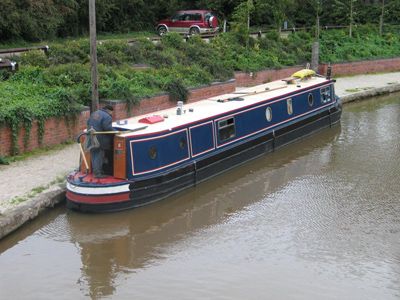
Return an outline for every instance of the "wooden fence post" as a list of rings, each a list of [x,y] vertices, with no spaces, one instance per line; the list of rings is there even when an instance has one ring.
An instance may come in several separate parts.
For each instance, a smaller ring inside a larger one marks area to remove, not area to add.
[[[90,36],[90,46],[91,66],[91,70],[92,92],[92,112],[99,110],[98,87],[98,75],[97,60],[96,37],[96,28],[95,5],[95,0],[89,0],[89,14]]]

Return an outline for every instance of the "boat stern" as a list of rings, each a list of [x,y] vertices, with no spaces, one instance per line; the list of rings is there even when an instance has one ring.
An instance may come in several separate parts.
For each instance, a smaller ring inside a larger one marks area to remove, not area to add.
[[[87,174],[77,171],[72,171],[67,177],[67,190],[66,195],[67,209],[80,212],[108,212],[121,210],[133,205],[132,201],[130,198],[130,191],[129,187],[132,181],[123,180],[110,176],[99,179],[93,177],[93,174]]]

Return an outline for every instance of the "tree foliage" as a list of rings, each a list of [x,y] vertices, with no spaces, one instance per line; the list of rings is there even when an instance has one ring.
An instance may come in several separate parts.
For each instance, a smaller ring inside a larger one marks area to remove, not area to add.
[[[289,7],[293,4],[294,0],[267,0],[270,4],[274,19],[275,28],[277,28],[279,32],[279,38],[281,35],[281,29],[283,25],[283,22],[287,19],[287,15],[286,10],[287,12],[287,7]]]
[[[320,15],[320,26],[341,25],[349,24],[349,8],[350,0],[239,0],[200,0],[196,1],[182,0],[96,0],[96,9],[97,31],[111,33],[129,33],[134,31],[153,30],[157,21],[170,17],[178,10],[189,9],[206,9],[214,11],[218,17],[222,26],[223,20],[230,22],[237,22],[238,13],[252,1],[255,9],[251,12],[251,26],[262,28],[280,28],[286,20],[290,27],[314,26],[316,22],[316,16]],[[34,42],[62,37],[68,37],[88,34],[88,0],[0,0],[0,42],[21,41]],[[354,4],[354,13],[353,18],[355,24],[378,24],[381,13],[381,6],[374,1],[356,0]],[[400,0],[385,0],[385,22],[390,23],[400,22]]]
[[[236,7],[232,15],[232,21],[231,23],[233,31],[241,42],[245,44],[247,49],[249,42],[250,26],[250,22],[251,16],[255,8],[252,0],[248,0],[243,2]]]

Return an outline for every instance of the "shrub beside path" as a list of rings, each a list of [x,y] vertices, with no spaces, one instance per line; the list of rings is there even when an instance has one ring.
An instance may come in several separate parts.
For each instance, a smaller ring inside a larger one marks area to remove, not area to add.
[[[31,157],[23,161],[12,163],[7,166],[0,164],[0,239],[35,217],[45,208],[53,206],[58,203],[64,201],[65,197],[65,181],[61,183],[57,183],[60,178],[64,178],[71,171],[77,168],[79,160],[79,149],[77,144],[72,144],[60,150],[50,151],[42,155]],[[362,75],[351,77],[338,78],[335,87],[336,93],[344,102],[348,102],[367,97],[378,95],[382,93],[400,91],[400,72],[394,72],[384,74]]]

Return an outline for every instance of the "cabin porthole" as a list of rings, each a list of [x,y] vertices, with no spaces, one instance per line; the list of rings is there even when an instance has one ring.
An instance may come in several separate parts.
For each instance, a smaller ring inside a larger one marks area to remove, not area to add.
[[[314,101],[313,97],[314,96],[310,93],[308,97],[308,102],[310,106],[313,106]]]
[[[154,160],[157,156],[157,148],[155,146],[151,146],[148,151],[148,155],[150,159]]]
[[[266,112],[266,118],[269,123],[272,119],[272,111],[270,107],[267,107]]]
[[[182,151],[183,150],[186,148],[186,139],[183,137],[181,137],[179,141],[179,147]]]

